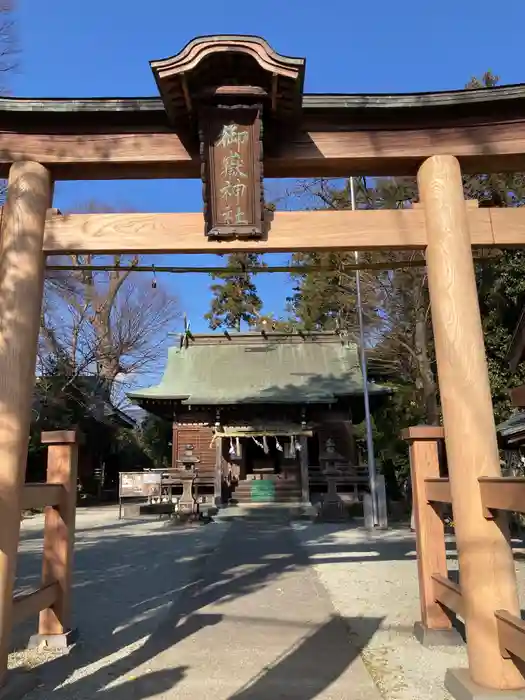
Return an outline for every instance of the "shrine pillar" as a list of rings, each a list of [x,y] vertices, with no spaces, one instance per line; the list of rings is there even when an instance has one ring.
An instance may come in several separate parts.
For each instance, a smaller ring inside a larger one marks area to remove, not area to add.
[[[300,440],[301,449],[299,454],[300,464],[301,499],[301,503],[310,505],[309,471],[308,441],[306,436],[302,436]]]
[[[32,162],[19,162],[12,165],[9,176],[7,199],[2,218],[0,253],[0,633],[0,639],[5,640],[0,651],[0,668],[5,667],[8,651],[8,634],[4,633],[11,628],[13,591],[20,526],[22,489],[25,479],[31,409],[34,387],[36,352],[39,332],[45,261],[43,246],[46,211],[51,206],[52,186],[49,172],[42,165]]]
[[[176,470],[177,466],[178,452],[178,425],[175,420],[172,423],[172,451],[171,468]]]
[[[223,460],[222,456],[223,452],[223,437],[215,437],[215,459],[214,482],[214,505],[219,508],[222,504],[223,474],[222,464]]]
[[[503,658],[499,647],[495,611],[502,608],[520,617],[515,571],[506,516],[500,513],[493,521],[484,517],[478,480],[482,476],[501,476],[495,427],[466,208],[459,163],[454,156],[434,156],[424,162],[418,173],[419,190],[425,213],[427,240],[426,254],[428,281],[445,436],[465,617],[470,675],[472,680],[482,686],[494,689],[515,689],[525,687],[525,681],[512,660]]]

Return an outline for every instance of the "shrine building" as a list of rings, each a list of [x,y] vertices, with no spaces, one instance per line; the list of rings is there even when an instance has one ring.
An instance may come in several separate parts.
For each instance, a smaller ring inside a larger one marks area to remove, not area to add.
[[[272,500],[307,503],[326,490],[325,467],[338,470],[341,490],[352,492],[357,500],[368,485],[367,469],[357,448],[353,426],[364,420],[363,381],[357,347],[334,333],[290,334],[270,332],[202,334],[182,337],[179,346],[170,348],[164,375],[159,385],[130,393],[129,397],[147,411],[173,422],[172,468],[179,468],[189,457],[197,466],[199,493],[208,495],[216,503]],[[372,411],[390,390],[369,382]]]

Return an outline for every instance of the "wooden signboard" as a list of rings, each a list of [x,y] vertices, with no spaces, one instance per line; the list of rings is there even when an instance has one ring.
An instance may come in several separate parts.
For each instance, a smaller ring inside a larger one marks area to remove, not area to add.
[[[119,494],[120,498],[136,498],[156,496],[161,496],[161,474],[152,472],[129,472],[120,474]]]
[[[211,107],[201,114],[200,125],[203,188],[204,192],[204,214],[206,225],[206,234],[210,237],[260,237],[263,232],[263,211],[261,120],[259,106],[236,105],[231,107],[223,106]]]

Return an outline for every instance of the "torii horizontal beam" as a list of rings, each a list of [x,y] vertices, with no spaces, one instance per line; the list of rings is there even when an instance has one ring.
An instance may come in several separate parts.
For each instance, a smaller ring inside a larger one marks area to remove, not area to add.
[[[423,250],[428,243],[423,209],[416,208],[403,210],[278,212],[273,217],[266,240],[209,240],[205,237],[203,216],[199,213],[162,213],[94,214],[50,215],[46,224],[44,246],[45,254],[81,253],[211,253],[248,252],[274,253],[298,251],[371,250],[378,249]],[[472,246],[477,247],[525,247],[525,208],[474,208],[467,206]]]
[[[525,171],[525,120],[514,120],[503,123],[425,126],[414,128],[334,129],[332,124],[308,127],[284,141],[274,153],[266,153],[264,161],[264,173],[267,178],[346,177],[350,175],[415,175],[420,164],[431,155],[453,154],[459,159],[463,173]],[[43,133],[0,130],[0,177],[7,176],[11,163],[17,161],[32,161],[44,164],[51,172],[55,180],[192,178],[200,178],[200,159],[180,135],[173,131],[157,127],[157,131],[113,129],[94,133]]]

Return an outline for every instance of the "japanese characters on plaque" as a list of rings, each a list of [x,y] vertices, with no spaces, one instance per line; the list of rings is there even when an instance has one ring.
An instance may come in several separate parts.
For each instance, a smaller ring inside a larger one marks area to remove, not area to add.
[[[258,108],[248,107],[224,108],[218,107],[207,112],[203,131],[203,171],[206,229],[207,236],[242,236],[256,237],[262,235],[262,205],[261,128]]]

